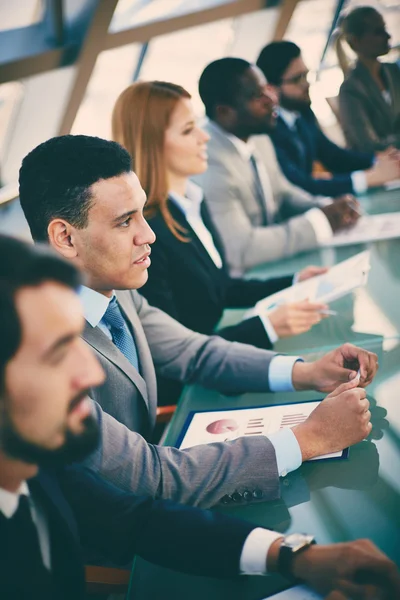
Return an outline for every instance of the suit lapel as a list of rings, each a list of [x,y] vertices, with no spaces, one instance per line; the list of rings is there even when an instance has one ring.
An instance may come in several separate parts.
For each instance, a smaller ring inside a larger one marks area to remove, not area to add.
[[[145,401],[149,412],[151,423],[155,418],[155,413],[157,405],[157,400],[151,402],[150,398],[153,394],[156,399],[156,392],[153,392],[150,383],[155,381],[155,369],[148,342],[139,317],[136,310],[131,291],[117,291],[116,295],[122,311],[130,324],[131,324],[139,358],[141,377],[134,368],[132,375],[136,375],[136,379],[141,385],[137,386]]]
[[[187,221],[182,211],[176,205],[173,201],[169,200],[169,208],[172,215],[175,220],[186,229],[190,230],[189,231],[191,241],[189,246],[193,252],[195,252],[208,269],[213,268],[217,268],[214,262],[208,253],[206,249],[200,240],[197,236],[195,232]],[[204,200],[202,204],[204,205]]]
[[[133,366],[130,362],[108,337],[103,333],[99,327],[93,327],[86,321],[82,338],[98,352],[122,371],[133,383],[143,398],[147,406],[149,406],[146,382],[137,370]],[[135,335],[135,339],[136,344],[139,357],[139,362],[144,376],[145,374],[144,367],[143,352],[140,341],[140,336]],[[125,309],[121,302],[121,308]],[[117,295],[120,302],[119,292]],[[135,327],[133,327],[135,334]]]
[[[362,82],[365,88],[368,89],[368,96],[370,101],[374,106],[375,111],[381,114],[381,117],[386,119],[390,124],[392,120],[392,108],[384,99],[380,90],[365,66],[358,62],[355,68],[357,75]],[[386,69],[384,74],[387,74]]]

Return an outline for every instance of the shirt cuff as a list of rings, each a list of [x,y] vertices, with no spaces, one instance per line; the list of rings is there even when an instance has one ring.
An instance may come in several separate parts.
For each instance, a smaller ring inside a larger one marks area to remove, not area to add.
[[[295,356],[277,355],[272,358],[269,369],[269,387],[272,392],[280,392],[295,391],[292,382],[292,373],[294,364],[298,361],[304,362],[302,358]]]
[[[266,316],[262,310],[257,310],[258,317],[259,317],[262,323],[270,341],[273,345],[279,338],[271,322],[267,316]]]
[[[302,465],[302,455],[300,447],[296,437],[291,428],[284,428],[268,436],[268,438],[272,444],[275,450],[276,459],[278,471],[280,477],[285,477],[288,473],[297,469]]]
[[[320,209],[316,208],[312,208],[305,213],[305,216],[308,220],[313,228],[315,232],[316,238],[319,244],[322,244],[330,240],[333,236],[333,232],[330,224],[326,216]]]
[[[241,574],[252,575],[263,575],[267,574],[267,554],[272,543],[276,540],[284,536],[280,533],[260,528],[255,528],[250,533],[245,540],[240,559],[240,570]]]
[[[352,172],[350,176],[351,176],[352,184],[354,193],[358,195],[364,194],[367,191],[368,187],[367,182],[366,175],[364,171],[355,171],[353,172]]]

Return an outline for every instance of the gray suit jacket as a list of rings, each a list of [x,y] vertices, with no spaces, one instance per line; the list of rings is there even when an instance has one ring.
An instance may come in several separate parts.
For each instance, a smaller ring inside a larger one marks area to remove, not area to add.
[[[266,227],[262,225],[262,213],[256,198],[254,187],[254,176],[250,163],[242,157],[233,143],[224,132],[210,122],[204,128],[211,137],[208,143],[209,165],[207,171],[194,179],[204,190],[206,203],[224,244],[227,260],[232,274],[239,275],[250,268],[263,263],[280,259],[316,247],[317,243],[315,232],[310,222],[303,214],[308,209],[319,206],[319,202],[313,196],[290,183],[284,176],[279,166],[271,140],[268,136],[255,136],[252,141],[256,147],[257,159],[263,162],[269,176],[275,209],[275,223]]]
[[[144,494],[207,507],[217,503],[224,497],[224,502],[231,502],[230,496],[236,491],[242,499],[244,491],[249,491],[251,502],[276,498],[279,494],[279,481],[274,448],[267,438],[241,439],[232,442],[200,446],[182,451],[172,448],[158,447],[147,443],[144,439],[151,434],[155,421],[157,398],[155,369],[167,376],[187,382],[194,382],[216,389],[225,394],[238,394],[248,391],[269,391],[268,374],[270,362],[275,353],[241,344],[228,342],[216,336],[208,337],[189,330],[160,310],[150,306],[136,291],[117,292],[120,305],[135,337],[140,363],[140,375],[108,337],[97,327],[93,328],[87,322],[83,336],[86,342],[92,347],[106,374],[106,382],[89,394],[96,402],[96,413],[102,429],[102,446],[90,459],[90,466],[115,483],[138,494]]]
[[[363,151],[375,151],[382,150],[391,145],[400,147],[400,69],[397,64],[383,63],[382,68],[388,83],[391,97],[391,104],[387,103],[383,97],[381,92],[365,66],[358,62],[341,86],[339,94],[339,103],[340,119],[348,145],[355,149]]]

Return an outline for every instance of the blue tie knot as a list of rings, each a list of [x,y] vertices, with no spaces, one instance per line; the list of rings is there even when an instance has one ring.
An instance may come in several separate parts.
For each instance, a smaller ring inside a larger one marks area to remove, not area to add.
[[[122,329],[125,327],[125,320],[122,314],[117,301],[115,295],[110,302],[106,311],[103,318],[108,324],[111,328]]]

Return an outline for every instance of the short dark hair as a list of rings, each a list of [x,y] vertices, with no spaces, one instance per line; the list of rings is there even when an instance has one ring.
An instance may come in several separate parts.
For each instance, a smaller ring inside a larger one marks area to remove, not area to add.
[[[268,82],[273,85],[280,85],[284,73],[292,61],[300,56],[301,52],[300,48],[292,42],[288,41],[275,41],[265,46],[262,50],[257,60],[256,64],[264,74]]]
[[[81,282],[80,275],[74,266],[55,254],[47,247],[40,245],[36,247],[23,241],[0,234],[0,369],[0,394],[4,389],[4,377],[6,365],[16,353],[20,345],[22,333],[20,320],[15,304],[15,296],[21,288],[29,286],[37,286],[46,281],[54,281],[62,284],[72,289],[77,289]]]
[[[354,9],[340,17],[339,22],[339,26],[345,35],[353,35],[356,37],[360,37],[364,34],[365,30],[365,17],[371,16],[380,15],[379,11],[377,11],[374,7],[370,6],[361,6]]]
[[[205,106],[206,115],[213,120],[215,114],[215,110],[218,105],[223,105],[234,106],[237,95],[239,79],[248,68],[251,67],[251,63],[241,58],[235,58],[227,57],[215,61],[209,64],[204,70],[199,81],[199,94]]]
[[[118,176],[131,171],[131,159],[129,153],[117,143],[96,137],[80,135],[68,135],[53,138],[39,145],[24,158],[19,173],[19,184],[20,202],[31,231],[34,241],[48,241],[47,229],[51,220],[58,217],[64,219],[79,229],[86,228],[88,221],[88,213],[92,205],[91,186],[98,181]]]

